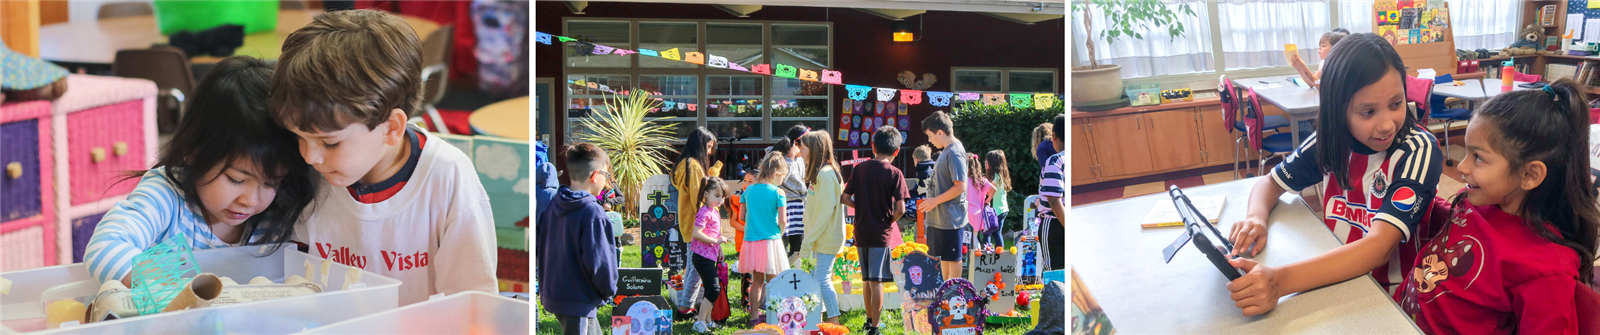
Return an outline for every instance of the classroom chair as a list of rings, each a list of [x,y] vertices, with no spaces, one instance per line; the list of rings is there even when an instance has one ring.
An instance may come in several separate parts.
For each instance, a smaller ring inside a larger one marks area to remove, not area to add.
[[[1472,114],[1470,109],[1450,108],[1444,108],[1446,97],[1437,95],[1431,95],[1428,111],[1425,115],[1430,121],[1435,120],[1443,120],[1446,124],[1443,134],[1443,143],[1446,153],[1446,157],[1445,165],[1453,167],[1455,163],[1450,155],[1449,137],[1449,130],[1453,123],[1459,121],[1468,121]],[[1434,84],[1454,82],[1452,76],[1448,74],[1435,77]]]
[[[1259,97],[1252,86],[1248,91],[1245,101],[1244,123],[1248,127],[1244,134],[1249,137],[1250,148],[1263,154],[1258,163],[1258,175],[1264,175],[1265,162],[1272,158],[1281,156],[1285,157],[1295,149],[1292,134],[1280,133],[1264,136],[1265,119],[1263,115],[1264,111],[1261,106]]]
[[[443,97],[446,91],[451,47],[453,43],[454,28],[453,24],[446,24],[429,34],[422,44],[424,67],[421,76],[424,83],[423,99],[424,107],[415,114],[425,114],[434,124],[436,133],[449,134],[449,130],[440,114],[435,106]],[[410,117],[420,117],[423,115],[410,115]]]
[[[1237,165],[1239,161],[1239,148],[1242,142],[1246,140],[1247,129],[1245,121],[1237,119],[1243,107],[1242,99],[1237,99],[1237,94],[1226,74],[1219,77],[1218,93],[1224,117],[1225,127],[1228,127],[1230,133],[1238,133],[1233,147],[1234,151],[1233,171],[1235,180],[1239,179],[1239,175]],[[1289,122],[1285,116],[1273,115],[1265,118],[1263,128],[1278,132],[1279,129],[1289,127]]]
[[[157,118],[158,132],[169,133],[174,131],[185,110],[185,97],[192,92],[196,84],[189,59],[181,49],[168,46],[157,46],[146,49],[131,49],[121,50],[116,53],[112,66],[112,75],[120,77],[146,79],[155,82],[158,88]]]

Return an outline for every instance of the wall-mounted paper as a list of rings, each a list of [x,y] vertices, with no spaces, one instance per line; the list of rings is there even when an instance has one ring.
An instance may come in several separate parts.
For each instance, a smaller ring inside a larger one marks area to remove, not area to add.
[[[1571,38],[1581,38],[1583,30],[1580,23],[1584,21],[1584,14],[1578,13],[1580,14],[1568,14],[1564,25],[1569,31],[1573,33]]]

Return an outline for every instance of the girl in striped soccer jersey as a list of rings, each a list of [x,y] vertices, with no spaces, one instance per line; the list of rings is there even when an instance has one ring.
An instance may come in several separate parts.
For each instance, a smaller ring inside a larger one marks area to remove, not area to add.
[[[259,244],[271,245],[275,251],[291,238],[295,220],[299,218],[314,194],[316,177],[313,170],[299,157],[296,136],[276,123],[266,109],[273,67],[260,60],[244,56],[234,56],[219,62],[195,90],[189,107],[170,142],[164,147],[154,168],[142,172],[135,190],[110,209],[96,228],[86,248],[83,259],[91,275],[102,282],[119,281],[130,287],[133,258],[145,249],[181,233],[188,240],[175,242],[202,249]]]
[[[1251,193],[1245,219],[1232,225],[1230,238],[1235,244],[1234,255],[1255,256],[1267,245],[1268,217],[1282,193],[1317,187],[1325,212],[1324,223],[1344,245],[1312,258],[1289,264],[1263,265],[1249,259],[1234,259],[1231,264],[1249,273],[1226,285],[1244,315],[1258,315],[1272,310],[1282,296],[1355,278],[1369,273],[1392,294],[1403,279],[1403,269],[1409,269],[1421,245],[1417,239],[1432,236],[1417,230],[1429,211],[1444,161],[1433,135],[1416,124],[1416,114],[1407,108],[1404,80],[1406,68],[1396,50],[1382,38],[1371,33],[1350,35],[1333,46],[1322,80],[1317,131],[1310,136],[1266,178],[1261,178]]]

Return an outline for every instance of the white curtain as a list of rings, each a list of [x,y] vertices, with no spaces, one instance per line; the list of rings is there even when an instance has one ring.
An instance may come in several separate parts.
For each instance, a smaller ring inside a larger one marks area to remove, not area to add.
[[[1339,27],[1348,30],[1353,34],[1362,33],[1372,33],[1373,29],[1372,25],[1375,18],[1374,10],[1375,2],[1371,0],[1338,0],[1339,22]]]
[[[1073,13],[1072,28],[1075,43],[1074,50],[1079,62],[1073,66],[1087,66],[1089,57],[1085,41],[1090,40],[1090,35],[1083,27],[1083,14],[1091,15],[1094,32],[1092,37],[1095,47],[1097,61],[1101,64],[1115,64],[1123,66],[1121,72],[1124,78],[1170,75],[1214,71],[1209,18],[1204,0],[1169,1],[1166,6],[1180,13],[1178,22],[1184,26],[1184,36],[1174,37],[1168,35],[1166,26],[1152,26],[1145,29],[1135,28],[1135,32],[1143,36],[1142,40],[1127,36],[1118,37],[1114,42],[1105,40],[1100,34],[1108,22],[1102,9],[1090,4],[1085,11]],[[1183,15],[1179,8],[1180,4],[1187,4],[1196,15],[1191,16]]]
[[[1317,52],[1317,46],[1322,34],[1330,31],[1329,19],[1330,15],[1328,3],[1324,1],[1240,0],[1218,2],[1225,64],[1228,70],[1285,66],[1289,65],[1284,53],[1286,44],[1295,44],[1302,59],[1308,64],[1320,63]]]
[[[1464,1],[1449,1],[1451,27],[1456,48],[1464,50],[1489,49],[1499,49],[1508,47],[1514,40],[1516,32],[1523,27],[1518,26],[1521,19],[1522,1],[1497,0],[1491,1],[1480,0]]]

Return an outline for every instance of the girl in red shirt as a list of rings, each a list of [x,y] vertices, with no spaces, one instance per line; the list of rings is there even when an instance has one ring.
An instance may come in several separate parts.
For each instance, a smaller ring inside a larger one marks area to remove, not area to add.
[[[1424,245],[1412,268],[1404,270],[1408,278],[1395,298],[1424,332],[1459,334],[1577,334],[1579,325],[1575,296],[1585,290],[1592,276],[1600,214],[1590,177],[1588,152],[1589,136],[1585,94],[1569,79],[1561,79],[1541,90],[1507,92],[1491,100],[1474,113],[1465,138],[1468,154],[1458,167],[1467,186],[1448,203],[1438,200],[1434,208],[1449,208],[1448,221],[1435,214],[1427,225],[1438,233]]]

